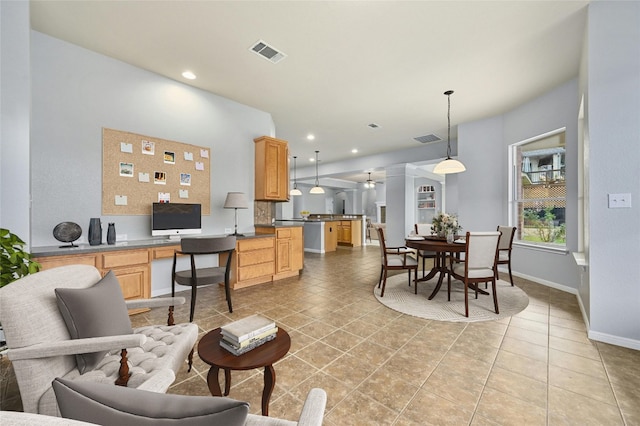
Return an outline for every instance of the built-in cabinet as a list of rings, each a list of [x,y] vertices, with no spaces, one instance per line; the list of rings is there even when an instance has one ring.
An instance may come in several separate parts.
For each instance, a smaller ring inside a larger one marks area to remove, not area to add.
[[[362,220],[344,220],[338,222],[337,243],[340,245],[345,245],[353,247],[361,246],[362,242]]]
[[[436,192],[434,186],[428,185],[422,185],[417,187],[416,202],[417,210],[416,223],[431,223],[436,211]]]
[[[151,293],[151,280],[150,261],[153,255],[152,249],[134,249],[132,250],[120,250],[72,255],[48,256],[34,259],[41,264],[43,270],[51,269],[56,267],[74,264],[84,264],[96,267],[104,277],[109,271],[113,271],[119,282],[125,299],[149,298]],[[131,310],[132,314],[149,310],[147,309]]]
[[[289,201],[289,176],[288,153],[288,144],[286,141],[266,136],[255,138],[255,201]]]
[[[271,257],[267,257],[266,253],[250,252],[246,252],[245,256],[253,256],[253,259],[246,258],[245,263],[251,265],[255,269],[254,265],[263,263],[258,259],[273,259],[273,266],[270,276],[262,275],[258,278],[249,277],[245,274],[244,279],[234,282],[233,289],[268,281],[273,281],[293,276],[298,275],[303,268],[304,258],[304,235],[302,226],[288,227],[256,226],[256,234],[265,236],[244,240],[240,240],[237,242],[259,240],[271,240]],[[260,247],[267,247],[260,242]],[[260,272],[267,273],[266,269]],[[240,251],[238,257],[240,260]]]

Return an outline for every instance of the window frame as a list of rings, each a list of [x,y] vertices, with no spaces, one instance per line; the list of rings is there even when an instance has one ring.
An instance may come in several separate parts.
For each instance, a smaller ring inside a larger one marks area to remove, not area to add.
[[[566,139],[566,127],[562,127],[512,144],[508,146],[509,173],[508,186],[508,221],[510,225],[520,228],[518,213],[518,204],[523,201],[518,198],[518,190],[522,184],[521,171],[521,165],[518,159],[518,150],[521,146],[564,133]],[[565,234],[565,244],[541,242],[536,242],[520,239],[522,230],[518,229],[512,244],[538,250],[566,254],[568,251],[566,238]],[[542,198],[539,200],[560,200],[564,199],[565,207],[567,202],[566,191],[564,197],[556,197]],[[565,233],[567,227],[567,218],[565,213]],[[565,190],[566,188],[566,162],[565,164]]]

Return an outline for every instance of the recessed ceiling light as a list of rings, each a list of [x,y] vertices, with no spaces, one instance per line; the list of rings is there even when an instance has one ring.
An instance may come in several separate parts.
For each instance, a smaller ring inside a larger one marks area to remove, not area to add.
[[[358,149],[355,149],[355,148],[350,151],[354,154],[358,153]]]
[[[310,163],[311,162],[315,162],[315,160],[312,156],[311,158],[309,158]]]
[[[315,138],[316,137],[312,134],[308,134],[307,137],[308,140],[314,140]]]
[[[193,72],[189,71],[184,71],[182,74],[183,77],[190,80],[196,79],[196,75]]]

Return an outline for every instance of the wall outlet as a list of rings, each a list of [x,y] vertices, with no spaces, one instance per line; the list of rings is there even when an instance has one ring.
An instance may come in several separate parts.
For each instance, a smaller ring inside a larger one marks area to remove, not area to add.
[[[229,234],[233,232],[234,231],[230,228],[225,228],[224,230],[225,234]]]
[[[116,241],[126,241],[127,239],[127,234],[116,234]]]
[[[617,194],[608,194],[608,208],[631,208],[631,193],[619,193]]]

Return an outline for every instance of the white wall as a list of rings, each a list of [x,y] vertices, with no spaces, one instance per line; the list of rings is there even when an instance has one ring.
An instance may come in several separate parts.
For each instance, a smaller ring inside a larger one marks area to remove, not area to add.
[[[590,291],[590,338],[640,349],[640,237],[640,2],[597,1],[590,3],[588,33],[588,120],[590,169],[588,173],[589,197],[589,239],[588,268]],[[631,193],[632,209],[608,209],[606,195],[610,193]]]
[[[30,240],[30,226],[29,161],[30,157],[29,140],[30,91],[29,87],[30,71],[29,42],[29,2],[9,2],[1,1],[0,6],[0,226],[9,230],[29,244]]]
[[[31,171],[33,198],[32,236],[34,246],[57,244],[51,233],[56,223],[73,220],[83,228],[85,238],[90,217],[102,217],[102,222],[115,222],[118,234],[127,234],[129,239],[150,238],[150,216],[101,216],[102,154],[102,128],[107,127],[211,148],[211,216],[203,216],[203,233],[220,234],[234,225],[234,211],[222,208],[227,191],[241,191],[254,196],[254,137],[274,133],[273,122],[269,114],[149,72],[34,31],[31,35],[32,70]],[[253,220],[239,222],[239,232],[253,232]],[[253,205],[251,205],[245,217],[253,218]]]
[[[556,253],[520,246],[513,246],[512,265],[517,275],[533,279],[563,290],[576,291],[579,279],[575,262],[569,252],[577,250],[577,131],[578,97],[577,79],[574,79],[500,116],[458,125],[459,159],[467,166],[467,171],[457,175],[459,196],[458,200],[460,221],[465,230],[494,230],[500,224],[508,224],[508,146],[513,144],[559,128],[566,127],[567,224],[567,253]],[[452,198],[447,191],[447,203]]]

